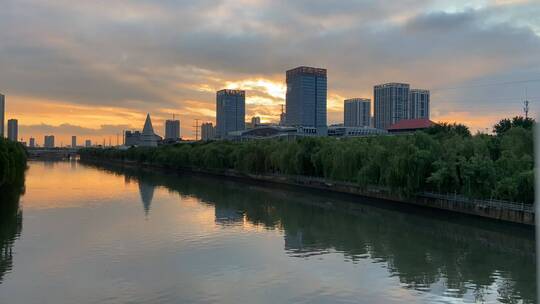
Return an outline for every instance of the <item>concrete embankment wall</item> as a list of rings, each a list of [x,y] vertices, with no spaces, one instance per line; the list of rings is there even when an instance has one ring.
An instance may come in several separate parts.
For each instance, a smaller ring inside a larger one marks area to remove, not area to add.
[[[221,176],[247,180],[291,185],[322,190],[356,195],[371,198],[425,207],[450,211],[503,221],[527,225],[535,225],[535,214],[526,210],[518,210],[489,206],[468,202],[439,198],[426,197],[420,196],[412,198],[406,198],[393,194],[386,189],[377,187],[371,187],[365,188],[352,183],[328,181],[318,178],[298,176],[268,175],[247,174],[231,170],[222,171],[193,168],[184,168],[180,171]],[[141,166],[169,170],[171,169],[164,166],[158,166],[151,164],[142,164],[132,161],[89,159],[83,157],[81,160],[102,163],[107,163],[120,164],[132,167]]]

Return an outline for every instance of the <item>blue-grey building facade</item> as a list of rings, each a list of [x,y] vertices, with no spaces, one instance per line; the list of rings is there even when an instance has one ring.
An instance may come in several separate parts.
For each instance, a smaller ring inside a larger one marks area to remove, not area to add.
[[[326,135],[327,125],[327,70],[325,69],[301,66],[287,71],[286,76],[287,91],[286,92],[286,125],[298,127],[312,127],[317,128],[317,133]]]
[[[374,127],[380,129],[386,129],[398,121],[405,119],[409,119],[409,97],[410,85],[403,83],[388,83],[374,86]]]
[[[225,89],[217,92],[216,97],[216,136],[222,138],[226,138],[229,132],[244,130],[245,128],[245,91],[241,90],[233,90]]]
[[[364,98],[352,98],[344,101],[344,127],[370,127],[371,109],[371,100]]]
[[[7,136],[9,140],[14,141],[18,141],[18,120],[16,119],[9,119],[7,124],[8,136]]]
[[[411,89],[409,96],[409,119],[430,119],[430,91],[422,89]]]

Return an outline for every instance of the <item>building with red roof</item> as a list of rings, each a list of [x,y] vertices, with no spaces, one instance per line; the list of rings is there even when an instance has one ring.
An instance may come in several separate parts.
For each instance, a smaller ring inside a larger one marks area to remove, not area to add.
[[[390,134],[396,134],[411,133],[420,130],[426,129],[435,125],[436,123],[428,119],[408,119],[404,120],[401,120],[391,125],[387,130]]]

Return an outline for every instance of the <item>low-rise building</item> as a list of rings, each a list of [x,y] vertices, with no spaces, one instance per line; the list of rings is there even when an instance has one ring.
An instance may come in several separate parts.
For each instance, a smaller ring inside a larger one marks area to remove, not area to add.
[[[428,119],[409,119],[405,120],[401,120],[393,124],[387,129],[389,133],[394,134],[400,134],[413,133],[417,131],[426,129],[431,127],[435,125],[435,123]]]
[[[386,130],[369,127],[357,127],[335,126],[330,126],[328,130],[328,136],[337,137],[361,137],[366,136],[383,135],[387,135],[388,133]]]

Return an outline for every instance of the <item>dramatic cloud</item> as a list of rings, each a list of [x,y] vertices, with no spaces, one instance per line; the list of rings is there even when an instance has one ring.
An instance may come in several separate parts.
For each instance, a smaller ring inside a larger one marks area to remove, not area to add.
[[[284,95],[284,71],[299,65],[327,67],[329,75],[329,123],[342,120],[342,99],[350,97],[371,97],[374,84],[393,81],[408,82],[415,87],[432,89],[432,118],[461,121],[482,131],[500,117],[519,114],[526,88],[534,114],[540,95],[540,6],[539,1],[431,1],[409,0],[400,1],[244,0],[193,1],[183,0],[48,1],[34,0],[6,0],[0,13],[0,90],[7,95],[7,116],[20,118],[24,137],[44,133],[45,125],[55,126],[58,134],[77,132],[82,135],[113,136],[125,127],[140,128],[146,112],[151,112],[159,132],[164,120],[174,113],[182,120],[182,134],[191,138],[194,118],[212,121],[215,105],[215,91],[222,88],[243,88],[247,90],[247,114],[261,116],[264,121],[277,121]],[[113,130],[101,129],[102,125],[118,126]]]

